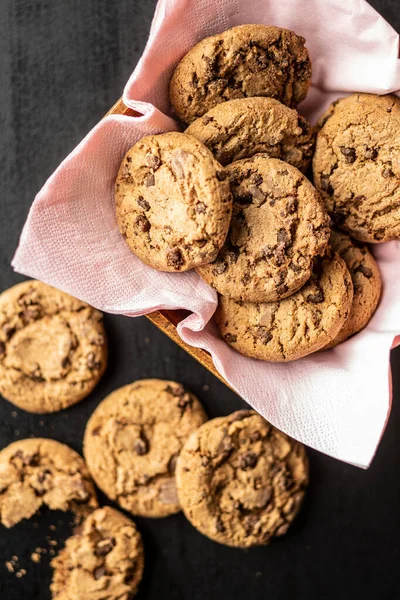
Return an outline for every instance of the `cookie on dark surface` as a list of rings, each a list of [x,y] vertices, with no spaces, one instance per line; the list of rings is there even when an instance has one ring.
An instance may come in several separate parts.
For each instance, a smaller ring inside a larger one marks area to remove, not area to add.
[[[53,560],[51,564],[54,570],[51,586],[52,598],[58,600],[131,600],[136,594],[142,577],[144,566],[144,550],[141,536],[133,522],[120,512],[110,507],[103,507],[96,510],[85,520],[77,532],[67,540],[64,547]]]
[[[2,293],[0,297],[0,392],[2,396],[20,408],[33,413],[52,413],[71,406],[86,397],[94,388],[104,372],[107,362],[107,346],[102,314],[84,302],[39,281],[29,280],[15,286]]]
[[[308,461],[304,447],[273,427],[253,410],[242,410],[225,417],[212,419],[199,428],[187,441],[178,459],[177,472],[178,493],[185,516],[203,534],[215,541],[229,546],[244,547],[269,544],[275,537],[284,535],[300,509],[308,482]]]
[[[310,124],[294,110],[271,98],[261,97],[255,97],[227,101],[214,107],[201,117],[197,119],[186,129],[186,133],[192,135],[210,149],[214,156],[223,166],[238,160],[251,157],[258,153],[263,153],[272,158],[277,158],[294,166],[303,172],[307,171],[313,154],[315,135]]]
[[[336,230],[332,230],[330,241],[330,245],[344,260],[352,278],[354,292],[352,306],[349,315],[340,331],[334,339],[328,344],[326,348],[331,348],[344,341],[361,330],[368,324],[376,309],[380,298],[382,283],[378,266],[374,258],[366,245],[353,239],[346,233]]]
[[[298,359],[321,349],[334,339],[344,324],[351,310],[353,295],[353,287],[350,274],[342,258],[337,254],[329,254],[316,261],[313,273],[309,281],[295,294],[278,302],[262,303],[240,302],[221,296],[216,313],[216,319],[221,334],[225,341],[239,352],[247,356],[273,362],[284,362]]]
[[[182,446],[191,433],[197,429],[207,418],[201,404],[194,395],[184,389],[182,385],[171,381],[151,379],[141,380],[114,391],[97,407],[88,422],[84,438],[84,455],[89,469],[97,485],[106,495],[132,514],[149,517],[163,517],[180,511],[180,506],[176,491],[175,474],[176,461]]]
[[[36,438],[18,440],[0,451],[0,522],[7,527],[11,527],[17,523],[34,515],[43,505],[53,510],[71,511],[79,517],[87,515],[98,506],[94,487],[86,466],[81,456],[66,445],[51,439]]]
[[[128,151],[121,163],[115,186],[115,197],[118,226],[131,250],[146,264],[160,271],[181,272],[214,260],[225,239],[230,222],[232,202],[228,184],[221,166],[206,147],[193,137],[176,132],[144,137]]]
[[[287,106],[294,107],[305,98],[311,81],[311,63],[308,52],[304,45],[305,39],[289,30],[258,24],[249,24],[237,26],[202,40],[185,55],[177,66],[170,83],[170,96],[171,102],[179,118],[186,123],[190,123],[221,102],[247,97],[262,96],[275,98]]]
[[[258,155],[251,158],[235,162],[225,168],[230,184],[233,197],[233,215],[228,235],[223,248],[214,262],[197,269],[198,274],[221,294],[237,300],[252,302],[268,302],[282,299],[291,295],[307,282],[311,275],[315,257],[324,254],[330,236],[329,219],[319,194],[305,176],[295,168],[279,160]]]
[[[380,243],[400,238],[400,99],[392,95],[382,96],[358,93],[334,102],[320,120],[313,163],[314,183],[321,192],[328,210],[337,227],[346,231],[359,241]]]

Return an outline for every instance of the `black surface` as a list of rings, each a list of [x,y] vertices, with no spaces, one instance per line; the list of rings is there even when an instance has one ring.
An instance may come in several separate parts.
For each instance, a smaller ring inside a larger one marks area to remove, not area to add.
[[[396,599],[400,597],[399,567],[400,561],[400,479],[398,471],[400,448],[398,432],[400,428],[400,351],[393,353],[394,396],[393,409],[386,433],[371,468],[365,472],[310,451],[312,483],[304,510],[287,536],[270,547],[243,551],[222,547],[199,535],[181,515],[155,521],[138,519],[146,547],[146,572],[138,599],[213,600],[227,599],[312,600]],[[9,265],[31,201],[48,176],[117,99],[145,44],[154,8],[154,0],[0,0],[0,122],[1,126],[0,249],[0,292],[20,281]],[[180,380],[200,396],[211,417],[228,413],[244,405],[242,401],[143,318],[106,317],[111,349],[110,365],[102,382],[91,396],[77,406],[53,416],[35,416],[16,409],[0,398],[0,447],[26,436],[47,436],[63,441],[79,451],[86,420],[100,400],[112,390],[137,378],[162,377]],[[47,558],[36,566],[28,558],[36,546],[49,547],[47,536],[61,540],[69,534],[68,515],[45,513],[8,531],[0,526],[0,600],[49,599],[50,571]],[[399,0],[373,1],[373,5],[400,31]],[[19,556],[19,566],[28,573],[19,580],[3,566],[14,554]],[[49,529],[49,524],[56,524],[56,532]]]

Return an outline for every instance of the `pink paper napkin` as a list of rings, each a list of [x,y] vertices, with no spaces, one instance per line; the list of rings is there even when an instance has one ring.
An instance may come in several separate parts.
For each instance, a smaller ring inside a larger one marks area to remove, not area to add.
[[[159,0],[146,49],[124,91],[124,103],[144,115],[139,117],[110,116],[99,123],[59,167],[36,197],[23,230],[18,248],[12,263],[15,270],[58,287],[106,312],[137,316],[159,309],[188,309],[192,314],[177,327],[180,335],[188,344],[209,350],[218,370],[243,398],[278,428],[306,444],[336,458],[364,467],[370,465],[390,411],[391,394],[388,376],[390,350],[400,332],[400,242],[393,242],[374,247],[384,282],[383,296],[378,310],[366,330],[338,347],[288,364],[265,363],[240,356],[220,339],[212,319],[217,300],[216,295],[194,272],[179,274],[159,273],[146,266],[130,252],[117,228],[114,212],[113,186],[118,165],[127,149],[144,135],[177,129],[168,101],[168,82],[174,67],[187,50],[204,37],[241,23],[266,23],[293,29],[306,38],[313,63],[313,87],[299,111],[314,120],[333,98],[354,91],[384,93],[400,91],[399,38],[395,31],[363,0],[284,0]]]

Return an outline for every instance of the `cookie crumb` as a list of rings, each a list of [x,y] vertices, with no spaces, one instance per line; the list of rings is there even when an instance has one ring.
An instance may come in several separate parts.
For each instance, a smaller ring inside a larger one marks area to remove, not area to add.
[[[10,573],[14,573],[15,569],[14,568],[14,561],[5,561],[5,565],[7,569]]]
[[[19,578],[21,578],[26,575],[26,571],[25,569],[21,569],[16,573],[16,577]]]
[[[33,562],[37,564],[38,563],[40,563],[41,559],[41,554],[37,552],[33,552],[30,557],[32,561]]]
[[[16,411],[12,411],[11,413],[11,417],[14,418],[18,417],[17,416],[17,412]]]

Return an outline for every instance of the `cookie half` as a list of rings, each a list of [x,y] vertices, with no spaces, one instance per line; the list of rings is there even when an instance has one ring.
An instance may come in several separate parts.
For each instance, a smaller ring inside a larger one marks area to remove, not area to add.
[[[381,291],[381,278],[378,266],[375,260],[365,244],[358,242],[345,233],[339,231],[333,230],[331,234],[330,243],[332,249],[338,253],[344,260],[352,278],[354,292],[352,306],[348,317],[343,326],[335,338],[328,344],[326,348],[331,348],[344,341],[361,330],[367,325],[374,313],[379,302]]]
[[[133,522],[120,512],[109,507],[104,507],[96,510],[85,520],[77,532],[67,540],[64,547],[51,562],[54,572],[50,588],[53,600],[68,600],[72,599],[89,600],[131,600],[137,593],[144,569],[144,550],[141,536]]]
[[[217,542],[230,546],[243,547],[269,544],[273,538],[285,534],[301,506],[309,480],[307,455],[303,446],[271,426],[268,422],[252,410],[242,410],[225,417],[216,418],[207,422],[188,439],[178,459],[177,474],[178,493],[185,515],[197,530]]]
[[[282,299],[296,292],[310,278],[315,257],[325,253],[330,235],[329,218],[319,194],[304,175],[295,168],[279,160],[259,155],[235,162],[225,168],[234,198],[232,219],[226,242],[215,261],[196,270],[203,278],[222,295],[238,300],[250,302],[268,302]]]
[[[258,96],[273,97],[288,106],[294,107],[305,98],[311,81],[311,63],[308,52],[304,45],[305,39],[289,30],[258,24],[247,24],[235,27],[201,41],[186,54],[177,66],[170,83],[170,100],[179,118],[188,123],[201,116],[216,105],[228,100]]]
[[[115,186],[115,197],[118,226],[130,248],[142,261],[157,270],[175,272],[184,271],[214,260],[225,240],[231,215],[232,203],[229,186],[222,168],[207,148],[196,139],[183,133],[172,132],[143,138],[128,151],[121,164]]]
[[[237,302],[221,295],[216,313],[217,322],[222,336],[226,342],[239,352],[247,356],[273,362],[284,362],[298,359],[321,349],[334,339],[344,324],[351,310],[353,294],[353,287],[350,274],[342,258],[338,254],[328,255],[316,261],[312,276],[306,285],[290,297],[277,302],[263,303]]]
[[[17,441],[4,448],[0,453],[0,520],[3,525],[9,528],[22,520],[33,516],[43,505],[53,510],[71,511],[80,517],[85,516],[98,506],[94,486],[82,457],[76,452],[67,446],[54,440],[39,438],[30,438]]]
[[[97,485],[106,495],[132,514],[148,517],[163,517],[180,511],[180,506],[176,491],[175,474],[176,461],[182,446],[191,433],[199,427],[207,418],[199,401],[181,385],[175,382],[151,379],[138,381],[114,391],[95,410],[88,422],[84,438],[84,454],[90,471]]]
[[[391,95],[381,96],[370,94],[355,94],[335,102],[321,119],[313,163],[314,183],[321,192],[328,210],[337,226],[361,241],[378,243],[400,238],[400,99]]]
[[[102,314],[87,304],[39,281],[29,280],[17,285],[2,293],[0,297],[0,393],[8,400],[24,410],[35,413],[49,413],[58,411],[74,404],[86,397],[98,383],[106,367],[107,361],[107,346]]]
[[[292,165],[305,173],[310,164],[314,148],[315,135],[310,124],[294,110],[271,98],[255,97],[227,101],[214,107],[203,116],[197,119],[186,129],[186,133],[192,135],[210,149],[214,156],[223,166],[238,160],[251,157],[256,154],[263,153],[272,158],[277,158]]]

